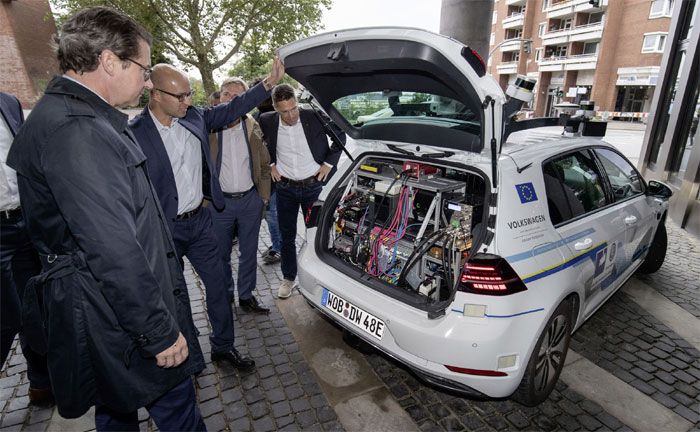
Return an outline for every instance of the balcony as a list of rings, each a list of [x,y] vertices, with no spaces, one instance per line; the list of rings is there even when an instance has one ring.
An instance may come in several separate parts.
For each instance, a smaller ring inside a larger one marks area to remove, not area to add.
[[[581,55],[561,56],[554,56],[541,59],[539,66],[539,71],[543,72],[571,70],[591,70],[596,68],[597,62],[597,54],[579,54]]]
[[[578,26],[568,29],[561,29],[545,33],[542,37],[543,45],[556,45],[565,44],[571,42],[576,42],[597,40],[601,40],[604,25],[602,21],[600,22]]]
[[[510,62],[502,63],[496,66],[497,72],[499,74],[513,74],[517,73],[518,65],[518,61],[512,61],[514,62]]]
[[[506,5],[511,6],[524,6],[527,2],[527,0],[506,0]]]
[[[552,4],[546,10],[546,15],[547,19],[556,18],[560,18],[569,16],[573,16],[577,12],[593,12],[601,10],[595,7],[589,3],[589,0],[568,0]]]
[[[564,44],[569,42],[569,37],[571,29],[560,29],[549,32],[546,32],[542,37],[543,45],[557,45]]]
[[[568,56],[565,62],[565,70],[591,70],[596,68],[598,55],[596,54],[580,54],[578,55],[574,55]]]
[[[506,52],[519,51],[521,46],[522,40],[521,38],[513,38],[515,39],[511,39],[504,41],[500,47],[500,51],[502,52]]]
[[[564,69],[564,64],[567,58],[566,56],[552,56],[550,57],[542,58],[539,64],[539,72],[561,71],[565,70]]]
[[[601,22],[593,23],[585,25],[578,26],[568,31],[569,37],[570,42],[577,42],[584,41],[599,40],[602,38],[603,26],[604,26],[602,20]]]
[[[502,27],[505,29],[518,28],[523,26],[524,22],[524,13],[517,13],[503,19],[502,23]]]

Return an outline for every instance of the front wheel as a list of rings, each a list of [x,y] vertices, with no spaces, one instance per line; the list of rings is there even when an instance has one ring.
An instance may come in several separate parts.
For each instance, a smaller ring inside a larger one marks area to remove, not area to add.
[[[563,368],[571,337],[572,323],[571,302],[563,301],[553,313],[539,338],[528,362],[524,376],[518,388],[512,397],[517,401],[526,406],[535,406],[544,401],[553,389]]]
[[[665,259],[667,248],[667,232],[663,221],[658,227],[646,257],[638,269],[638,272],[645,274],[653,273],[660,269]]]

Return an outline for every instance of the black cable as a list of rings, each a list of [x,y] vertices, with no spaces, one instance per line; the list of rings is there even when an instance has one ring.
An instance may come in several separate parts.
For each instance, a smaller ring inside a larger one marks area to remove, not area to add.
[[[420,243],[406,261],[397,281],[397,285],[401,285],[405,283],[405,279],[407,274],[417,261],[417,257],[419,258],[426,253],[429,247],[433,245],[445,235],[445,230],[439,230],[432,233]]]

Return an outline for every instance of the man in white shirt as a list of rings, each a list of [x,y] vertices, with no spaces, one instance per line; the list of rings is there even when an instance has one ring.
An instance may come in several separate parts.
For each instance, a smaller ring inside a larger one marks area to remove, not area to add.
[[[39,273],[41,267],[38,256],[28,236],[22,214],[16,172],[5,164],[8,152],[15,136],[24,120],[22,109],[18,100],[11,95],[0,92],[0,261],[2,278],[0,285],[0,366],[5,362],[15,337],[21,330],[21,304],[25,286],[29,278]],[[53,404],[53,397],[50,387],[46,356],[36,353],[28,344],[27,335],[20,333],[20,342],[23,354],[27,361],[27,372],[30,383],[28,393],[30,404],[46,406]]]
[[[260,115],[260,125],[271,157],[271,178],[276,183],[278,220],[282,238],[281,265],[284,280],[279,287],[278,298],[289,298],[294,287],[297,273],[296,252],[296,226],[299,209],[306,214],[318,197],[323,185],[334,172],[342,149],[330,146],[327,137],[330,132],[325,128],[329,121],[322,121],[314,111],[299,108],[294,89],[289,85],[281,84],[272,91],[272,100],[275,111]],[[344,143],[346,135],[335,126],[335,135]]]
[[[230,293],[232,301],[234,285],[231,268],[231,256],[234,232],[238,232],[239,257],[237,281],[239,303],[242,309],[248,312],[267,314],[269,309],[260,304],[253,294],[256,284],[256,273],[258,238],[263,210],[270,198],[270,177],[269,154],[262,140],[262,133],[257,123],[252,117],[245,116],[210,136],[211,154],[218,171],[222,191],[225,198],[225,208],[221,211],[212,208],[212,215],[222,257],[225,263],[226,280],[230,282]],[[221,102],[225,103],[247,91],[248,87],[245,81],[237,77],[226,78],[221,87]]]

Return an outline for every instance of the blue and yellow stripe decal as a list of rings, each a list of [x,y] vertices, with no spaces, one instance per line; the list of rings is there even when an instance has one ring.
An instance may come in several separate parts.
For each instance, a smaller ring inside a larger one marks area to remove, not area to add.
[[[526,276],[522,278],[524,283],[529,283],[559,272],[568,268],[574,266],[588,258],[594,259],[597,252],[607,247],[607,242],[603,242],[564,261]]]

